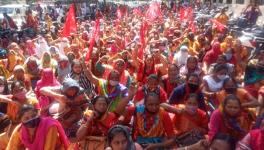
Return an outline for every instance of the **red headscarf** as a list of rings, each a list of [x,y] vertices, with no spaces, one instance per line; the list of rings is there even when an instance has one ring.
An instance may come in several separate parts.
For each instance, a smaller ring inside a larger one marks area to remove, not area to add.
[[[212,49],[207,52],[203,59],[203,62],[205,62],[209,65],[213,63],[215,63],[218,58],[218,56],[222,54],[220,46],[220,43],[219,42],[215,42],[212,47]]]

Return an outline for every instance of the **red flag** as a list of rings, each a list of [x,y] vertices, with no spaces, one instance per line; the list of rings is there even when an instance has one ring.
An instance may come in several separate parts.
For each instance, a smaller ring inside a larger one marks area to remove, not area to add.
[[[210,19],[210,20],[214,25],[216,28],[217,29],[221,32],[223,32],[226,27],[226,26],[215,19]]]
[[[100,20],[98,19],[97,18],[93,29],[93,33],[91,38],[89,42],[89,48],[87,53],[86,54],[86,59],[84,60],[89,61],[91,55],[93,50],[94,45],[97,39],[99,39],[100,27]]]
[[[140,46],[138,53],[138,57],[142,60],[143,60],[145,45],[146,47],[145,36],[147,29],[147,25],[148,27],[147,22],[142,22],[140,30],[140,38],[141,48]]]
[[[68,12],[64,26],[62,33],[62,36],[66,37],[70,35],[70,33],[73,33],[77,31],[77,27],[76,22],[75,13],[74,4],[71,4]]]
[[[148,9],[145,15],[145,17],[148,21],[152,22],[156,19],[162,19],[162,13],[160,8],[160,4],[158,2],[154,2],[150,4]]]

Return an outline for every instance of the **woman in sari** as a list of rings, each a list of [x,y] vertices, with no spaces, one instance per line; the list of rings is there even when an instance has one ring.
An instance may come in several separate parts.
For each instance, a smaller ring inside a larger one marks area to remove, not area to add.
[[[186,65],[184,65],[184,66],[180,68],[180,74],[181,76],[186,78],[187,77],[191,74],[195,73],[196,74],[200,76],[202,76],[202,71],[200,67],[199,66],[197,57],[191,56],[192,57],[188,57]]]
[[[148,76],[152,74],[156,74],[156,71],[154,59],[152,55],[146,55],[144,60],[145,60],[144,62],[140,61],[138,61],[139,63],[139,67],[137,73],[137,83],[138,81],[140,85],[144,85],[146,83],[147,79]]]
[[[203,70],[205,74],[207,73],[210,65],[214,63],[215,63],[216,59],[217,61],[218,56],[222,54],[220,47],[220,43],[219,42],[215,42],[212,47],[212,49],[207,52],[206,53],[203,59]]]
[[[26,88],[28,91],[31,90],[32,86],[31,88],[31,83],[30,79],[26,76],[24,67],[20,65],[16,65],[18,66],[15,66],[13,73],[13,74],[8,80],[8,82],[13,83],[11,82],[18,81],[24,84]]]
[[[57,81],[55,76],[51,68],[47,68],[42,71],[42,75],[41,79],[37,82],[35,90],[36,96],[39,101],[39,106],[40,104],[41,111],[45,113],[46,110],[49,105],[53,100],[49,97],[45,96],[40,93],[40,89],[47,86],[60,86],[60,83]]]
[[[40,67],[43,69],[50,68],[55,71],[56,67],[57,66],[56,61],[51,58],[51,54],[48,52],[44,52],[42,58],[41,57],[41,62]]]
[[[12,121],[16,122],[17,120],[17,114],[20,108],[23,104],[28,104],[32,105],[36,108],[39,108],[38,102],[36,98],[34,93],[31,92],[33,91],[27,91],[25,87],[22,82],[16,81],[11,84],[11,95],[0,95],[0,101],[6,103],[7,103],[7,114],[10,118]]]
[[[185,102],[185,104],[182,111],[178,111],[178,113],[175,113],[173,120],[174,125],[176,130],[176,133],[179,135],[189,132],[193,132],[193,133],[201,135],[205,135],[207,132],[208,118],[206,112],[198,108],[198,104],[197,95],[195,94],[190,94],[188,98]],[[177,107],[182,107],[180,106],[179,106]]]
[[[246,124],[244,122],[245,120],[243,115],[241,115],[241,103],[239,99],[234,95],[228,95],[223,102],[220,108],[215,110],[212,114],[210,120],[209,125],[209,129],[208,136],[209,134],[209,139],[212,140],[217,133],[225,133],[230,135],[238,140],[244,137],[248,130],[247,127],[243,126]]]
[[[23,105],[19,113],[19,117],[21,121],[21,124],[16,127],[13,132],[7,147],[6,150],[20,150],[21,148],[31,150],[53,150],[57,149],[62,150],[67,150],[69,143],[64,131],[59,122],[51,118],[40,117],[38,114],[38,110],[29,105]]]
[[[264,118],[261,123],[261,127],[257,129],[251,130],[239,143],[238,141],[237,148],[236,150],[261,150],[263,149],[264,141]]]
[[[78,142],[84,140],[84,142],[81,147],[84,149],[94,150],[95,149],[100,150],[104,150],[104,149],[106,145],[106,137],[108,133],[108,131],[113,125],[117,123],[118,115],[117,117],[115,113],[109,112],[107,110],[109,106],[108,105],[109,100],[106,97],[102,96],[97,96],[92,100],[93,110],[91,110],[87,109],[84,113],[83,123],[82,124],[78,130],[76,135],[77,135]]]

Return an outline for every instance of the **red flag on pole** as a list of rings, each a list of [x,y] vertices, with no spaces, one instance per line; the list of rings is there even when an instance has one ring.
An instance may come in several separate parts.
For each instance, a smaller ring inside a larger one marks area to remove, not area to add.
[[[99,39],[100,27],[100,21],[101,20],[97,19],[94,26],[92,36],[90,39],[89,44],[89,48],[87,53],[86,54],[86,59],[84,60],[89,61],[91,55],[93,50],[94,45],[97,39]]]
[[[63,29],[62,34],[63,37],[66,37],[70,35],[70,33],[73,33],[77,31],[77,27],[76,22],[75,13],[74,4],[71,4],[69,8],[69,9],[66,19]]]

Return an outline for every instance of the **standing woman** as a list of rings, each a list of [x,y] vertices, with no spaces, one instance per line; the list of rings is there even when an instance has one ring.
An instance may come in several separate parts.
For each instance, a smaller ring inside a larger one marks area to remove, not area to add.
[[[23,105],[19,113],[19,117],[21,122],[21,124],[16,127],[13,132],[7,147],[6,150],[18,150],[22,149],[35,150],[53,150],[58,149],[63,150],[67,150],[69,144],[66,136],[62,127],[59,122],[51,118],[40,117],[37,109],[36,109],[30,105]]]

